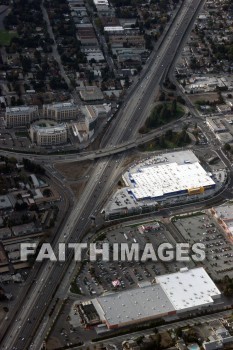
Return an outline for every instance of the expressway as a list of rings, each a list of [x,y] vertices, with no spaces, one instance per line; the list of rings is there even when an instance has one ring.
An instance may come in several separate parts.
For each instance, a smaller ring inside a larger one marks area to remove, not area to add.
[[[121,110],[115,123],[115,128],[112,127],[105,135],[104,139],[107,139],[106,145],[108,144],[108,140],[111,140],[110,145],[116,145],[117,140],[121,139],[121,142],[125,142],[134,136],[135,136],[139,129],[144,123],[150,112],[152,105],[159,90],[159,87],[161,80],[173,62],[173,58],[180,52],[180,42],[188,37],[186,33],[190,31],[189,23],[193,23],[196,16],[194,14],[196,6],[189,0],[184,2],[182,13],[179,14],[173,24],[173,28],[172,33],[169,31],[166,39],[161,46],[159,51],[154,53],[148,70],[146,75],[134,92],[134,96],[123,106],[123,110]],[[122,122],[119,123],[119,119],[123,119]]]
[[[186,0],[181,8],[177,17],[173,24],[174,30],[169,32],[165,38],[155,58],[150,67],[148,74],[141,82],[140,86],[135,90],[134,95],[128,102],[117,119],[117,128],[114,127],[110,128],[105,141],[106,146],[116,145],[122,142],[127,141],[129,137],[136,134],[139,126],[143,124],[153,101],[158,90],[160,81],[164,73],[171,64],[175,53],[179,44],[193,17],[199,12],[194,10],[202,4],[201,0]],[[20,309],[17,313],[15,322],[9,325],[9,329],[1,344],[1,349],[20,350],[26,350],[33,341],[33,336],[36,330],[43,321],[44,312],[51,306],[51,302],[69,265],[72,260],[72,253],[69,249],[66,262],[62,263],[53,263],[46,261],[38,272],[37,281],[31,286],[31,290]],[[90,223],[90,216],[95,210],[99,209],[99,204],[104,198],[107,192],[113,185],[119,166],[119,162],[123,159],[122,155],[118,160],[109,157],[102,158],[98,161],[86,187],[79,201],[75,206],[68,219],[64,228],[59,237],[57,237],[54,250],[57,252],[58,242],[80,242],[85,235]]]
[[[113,119],[101,143],[101,147],[96,151],[76,153],[72,153],[56,155],[52,155],[54,162],[59,162],[80,161],[89,159],[93,160],[102,157],[113,155],[132,148],[147,142],[160,135],[172,126],[182,121],[173,121],[157,130],[154,130],[145,135],[138,135],[137,131],[141,125],[143,125],[150,112],[155,97],[159,89],[159,83],[161,79],[171,65],[173,66],[175,60],[181,51],[182,46],[185,42],[195,20],[196,16],[185,18],[185,13],[181,14],[178,11],[171,26],[168,30],[164,40],[157,44],[157,48],[151,54],[146,64],[141,73],[139,80],[129,88],[130,92],[128,92],[123,106],[120,110],[116,118]],[[109,142],[113,135],[118,138],[125,129],[127,122],[131,118],[137,125],[134,131],[129,127],[125,138],[118,143],[113,141]],[[28,153],[22,153],[22,157],[27,157],[28,159],[41,161],[51,159],[51,155],[40,155]],[[19,157],[20,153],[13,150],[1,150],[2,155]],[[187,101],[187,106],[192,110],[193,116],[200,120],[200,117],[190,105],[190,101]],[[182,6],[187,9],[190,0],[186,0]],[[180,27],[180,22],[183,18],[185,21],[185,27]],[[119,119],[125,119],[125,122],[120,124],[121,126],[119,129]],[[193,12],[195,7],[191,6]],[[179,92],[181,87],[177,86]],[[172,41],[175,39],[175,46]],[[117,129],[117,135],[114,134]],[[157,74],[154,73],[157,69]]]
[[[159,136],[166,131],[174,127],[180,126],[188,120],[186,116],[185,116],[175,121],[173,121],[165,125],[146,134],[142,134],[137,137],[113,146],[107,146],[103,148],[94,151],[84,152],[77,154],[55,155],[34,155],[25,153],[23,154],[16,151],[7,151],[1,150],[1,155],[9,157],[23,158],[27,158],[33,161],[39,161],[41,162],[50,160],[52,156],[53,162],[54,163],[77,162],[81,162],[85,160],[92,160],[101,158],[109,156],[123,152],[127,150],[133,149],[138,146],[148,142],[152,140],[157,136]]]

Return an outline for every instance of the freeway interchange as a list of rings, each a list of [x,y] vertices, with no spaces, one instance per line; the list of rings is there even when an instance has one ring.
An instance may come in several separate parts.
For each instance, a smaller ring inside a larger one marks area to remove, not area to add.
[[[103,150],[97,152],[103,157],[97,161],[95,169],[90,175],[88,184],[82,194],[81,198],[75,205],[65,223],[58,233],[54,243],[53,249],[56,254],[58,247],[58,243],[79,242],[84,238],[90,223],[90,217],[94,212],[99,211],[108,191],[113,185],[119,171],[119,166],[123,159],[124,155],[119,155],[116,161],[111,154],[118,153],[119,149],[123,151],[129,147],[135,147],[135,141],[128,141],[134,139],[140,126],[143,125],[148,115],[162,79],[172,64],[177,51],[180,50],[180,42],[184,40],[184,33],[190,31],[192,25],[203,4],[203,0],[184,0],[170,28],[157,51],[152,52],[150,60],[146,70],[127,101],[119,111],[117,117],[110,126],[102,142]],[[53,263],[49,261],[44,262],[39,266],[35,266],[37,272],[35,283],[33,283],[18,310],[15,310],[15,318],[13,322],[8,322],[8,329],[1,333],[1,349],[11,350],[39,349],[44,339],[40,339],[41,343],[34,344],[34,336],[40,325],[46,323],[44,316],[46,312],[52,304],[64,276],[72,261],[72,251],[68,251],[68,260],[63,263]],[[85,155],[73,154],[69,156],[65,155],[66,160],[85,160]],[[33,158],[46,161],[47,156],[38,156]],[[53,156],[59,162],[63,156]],[[162,131],[167,130],[163,127]]]

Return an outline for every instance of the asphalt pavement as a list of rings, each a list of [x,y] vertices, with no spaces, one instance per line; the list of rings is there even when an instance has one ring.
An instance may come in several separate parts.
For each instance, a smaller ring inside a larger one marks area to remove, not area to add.
[[[141,82],[139,88],[135,90],[134,98],[131,98],[118,117],[118,125],[108,132],[106,146],[116,145],[127,140],[132,135],[136,134],[139,126],[143,124],[153,101],[158,90],[160,81],[164,73],[171,63],[179,41],[182,37],[182,33],[186,30],[193,16],[198,14],[193,10],[198,7],[201,2],[200,0],[186,0],[173,24],[173,30],[169,32],[160,48],[148,74]],[[9,330],[1,344],[1,349],[20,350],[28,349],[33,340],[34,334],[38,327],[46,321],[42,317],[50,305],[72,260],[73,256],[72,251],[69,251],[68,258],[63,264],[59,263],[45,262],[39,271],[37,276],[36,283],[32,285],[30,292],[21,306],[16,318],[15,322],[10,325]],[[94,211],[98,209],[105,193],[112,187],[120,162],[125,158],[121,155],[117,161],[112,157],[104,158],[98,161],[88,183],[79,201],[75,206],[68,219],[64,228],[57,239],[54,249],[56,254],[58,250],[58,242],[80,242],[85,235],[90,223],[90,217]],[[40,348],[38,343],[34,349]]]

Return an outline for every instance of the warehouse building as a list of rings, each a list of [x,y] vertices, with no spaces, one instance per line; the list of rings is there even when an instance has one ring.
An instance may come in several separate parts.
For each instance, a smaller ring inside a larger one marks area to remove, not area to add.
[[[130,290],[117,293],[112,293],[93,299],[92,303],[98,315],[101,322],[106,325],[108,329],[113,329],[118,328],[162,318],[169,316],[178,316],[184,312],[201,309],[213,305],[216,299],[220,298],[221,294],[220,292],[203,267],[189,270],[183,267],[179,272],[156,277],[156,283],[151,285],[147,285]]]
[[[114,293],[102,296],[93,300],[92,301],[101,321],[110,329],[133,325],[133,324],[179,314],[183,312],[200,309],[213,304],[215,300],[219,298],[221,294],[211,279],[203,268],[198,268],[190,270],[183,268],[179,272],[162,276],[156,277],[156,284],[118,293]]]
[[[156,318],[161,318],[170,315],[174,315],[176,313],[172,304],[159,284],[148,286],[118,293],[111,294],[97,298],[92,301],[99,315],[101,321],[106,324],[109,329],[118,328],[152,320]]]
[[[183,268],[178,272],[170,274],[159,276],[156,277],[156,280],[164,291],[176,311],[176,313],[180,313],[199,309],[214,304],[212,303],[222,295],[216,286],[203,267],[188,270],[187,268]]]
[[[113,220],[121,217],[148,213],[157,210],[160,204],[168,204],[189,202],[208,197],[218,190],[227,178],[222,176],[222,180],[215,182],[215,175],[206,171],[200,163],[199,160],[191,150],[184,150],[186,151],[172,152],[150,157],[139,162],[135,162],[122,176],[124,187],[117,190],[113,196],[108,202],[103,209],[106,220]]]
[[[194,162],[184,157],[182,163],[176,161],[170,162],[165,162],[154,164],[147,166],[138,167],[131,172],[129,172],[124,176],[124,180],[127,186],[129,186],[128,192],[132,194],[137,201],[146,200],[144,199],[162,200],[168,197],[184,195],[194,195],[204,193],[205,190],[215,187],[215,183],[212,179],[210,174],[207,173],[201,165],[196,157],[194,156],[196,158]],[[185,154],[184,152],[178,152]]]

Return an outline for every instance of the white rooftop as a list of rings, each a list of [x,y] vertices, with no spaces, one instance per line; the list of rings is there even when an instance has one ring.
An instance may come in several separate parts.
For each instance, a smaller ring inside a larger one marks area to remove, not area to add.
[[[73,107],[71,108],[75,107],[75,104],[72,102],[57,102],[59,103],[54,103],[48,106],[50,107],[57,108],[57,109],[62,108],[69,108]]]
[[[224,220],[233,220],[233,205],[229,204],[231,205],[225,205],[219,206],[214,208],[216,212],[217,216]]]
[[[104,29],[104,31],[124,31],[124,30],[123,26],[105,26]]]
[[[106,321],[110,325],[115,325],[127,323],[137,320],[143,321],[143,319],[152,318],[159,318],[178,311],[185,311],[188,309],[195,309],[199,307],[207,306],[213,303],[215,297],[222,295],[203,267],[189,270],[186,268],[181,269],[179,272],[156,277],[156,283],[149,286],[144,286],[130,290],[117,293],[112,293],[93,299],[92,301],[102,321]]]
[[[217,207],[214,208],[216,212],[216,215],[224,221],[226,226],[225,229],[226,230],[231,233],[232,237],[233,235],[233,205],[229,204],[230,205],[224,205]]]
[[[150,198],[154,198],[194,188],[205,187],[210,186],[215,184],[211,177],[208,175],[199,162],[192,163],[178,164],[176,162],[172,163],[166,163],[149,166],[140,168],[137,172],[129,174],[131,179],[135,184],[131,191],[134,195],[136,199]]]
[[[179,311],[192,308],[197,308],[204,305],[212,304],[214,300],[212,299],[222,294],[220,292],[212,280],[207,273],[204,268],[200,267],[201,268],[190,269],[192,270],[184,269],[176,273],[156,277],[157,282],[158,282],[166,294],[176,310]]]
[[[10,107],[6,107],[6,113],[15,113],[26,112],[33,111],[38,109],[38,107],[36,106],[30,105],[32,106],[24,106]]]
[[[109,5],[108,0],[93,0],[95,5],[98,5],[96,6],[100,5],[104,5],[108,6]]]
[[[57,124],[59,125],[52,126],[42,127],[38,125],[33,125],[31,126],[34,130],[38,132],[38,134],[56,134],[63,133],[67,128],[66,124]]]

